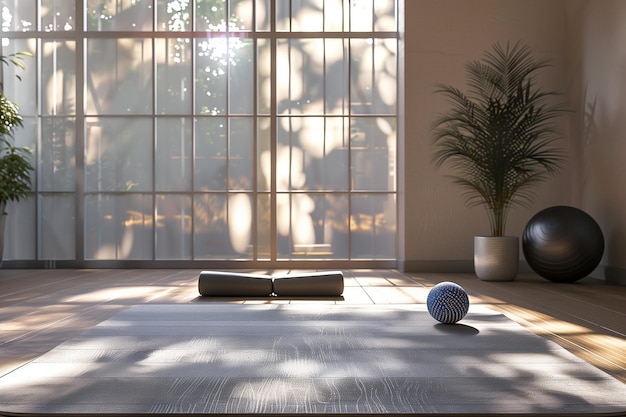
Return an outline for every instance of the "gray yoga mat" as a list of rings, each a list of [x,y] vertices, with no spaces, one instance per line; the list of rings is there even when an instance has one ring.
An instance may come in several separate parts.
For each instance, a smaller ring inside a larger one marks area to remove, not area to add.
[[[125,310],[0,379],[0,412],[45,414],[49,413],[248,414],[407,414],[452,413],[482,415],[496,413],[608,413],[626,410],[626,386],[559,347],[501,315],[480,306],[472,306],[466,318],[455,325],[438,325],[420,305],[362,306],[317,304],[283,305],[279,304],[251,305],[199,303],[179,305],[143,305]]]

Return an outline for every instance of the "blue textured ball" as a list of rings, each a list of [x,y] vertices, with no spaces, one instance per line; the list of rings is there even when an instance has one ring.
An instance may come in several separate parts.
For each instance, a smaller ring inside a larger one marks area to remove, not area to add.
[[[464,318],[469,309],[469,298],[465,290],[458,284],[451,282],[442,282],[435,285],[430,291],[427,298],[427,307],[428,311],[433,318],[438,321],[445,324],[452,324]]]

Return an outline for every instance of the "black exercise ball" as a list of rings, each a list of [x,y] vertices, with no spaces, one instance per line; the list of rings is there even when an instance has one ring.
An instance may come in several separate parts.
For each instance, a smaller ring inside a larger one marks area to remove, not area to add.
[[[531,268],[540,276],[551,281],[560,283],[573,282],[588,276],[599,264],[602,258],[604,250],[604,237],[601,229],[595,220],[584,211],[570,206],[556,206],[542,210],[532,217],[524,229],[522,240],[522,247],[525,258]]]

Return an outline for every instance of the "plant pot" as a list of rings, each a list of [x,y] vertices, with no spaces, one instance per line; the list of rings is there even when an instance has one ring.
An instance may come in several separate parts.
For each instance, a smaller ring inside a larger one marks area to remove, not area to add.
[[[519,238],[514,236],[495,237],[489,236],[474,236],[474,264],[475,272],[478,278],[485,281],[511,281],[515,279],[518,273],[519,265]]]

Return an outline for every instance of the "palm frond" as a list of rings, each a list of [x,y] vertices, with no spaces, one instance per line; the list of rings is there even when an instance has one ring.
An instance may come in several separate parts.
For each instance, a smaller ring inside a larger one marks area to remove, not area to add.
[[[449,111],[435,119],[433,133],[434,146],[433,161],[437,167],[447,164],[460,175],[452,176],[452,181],[462,189],[466,203],[471,206],[482,205],[488,210],[493,235],[502,235],[510,207],[532,203],[535,186],[558,172],[565,158],[563,151],[558,147],[556,141],[560,136],[555,124],[555,118],[560,117],[566,110],[562,104],[552,104],[557,92],[540,89],[535,79],[537,71],[549,65],[547,61],[535,61],[530,50],[518,42],[512,46],[496,44],[479,60],[470,62],[465,66],[468,89],[467,94],[455,87],[443,84],[437,84],[436,92],[446,97],[450,105]]]

